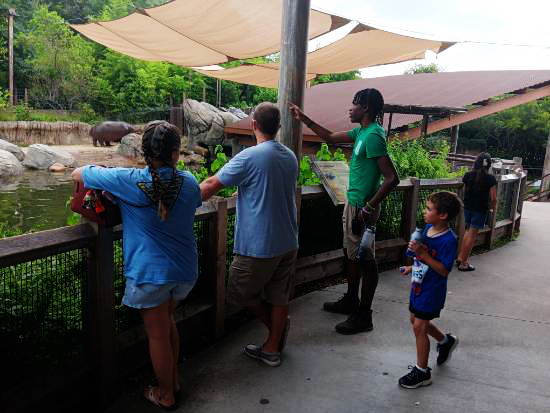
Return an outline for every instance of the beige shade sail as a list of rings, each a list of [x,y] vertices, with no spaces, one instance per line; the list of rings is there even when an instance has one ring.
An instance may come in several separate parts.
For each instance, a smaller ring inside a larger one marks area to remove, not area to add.
[[[89,39],[121,53],[144,60],[165,61],[188,67],[195,66],[203,66],[226,62],[233,59],[244,59],[271,54],[280,50],[283,0],[174,0],[164,5],[135,12],[123,18],[107,22],[98,22],[80,25],[71,25],[71,27]],[[309,38],[311,39],[347,24],[349,20],[310,9]]]
[[[424,57],[426,51],[431,50],[437,54],[456,43],[442,41],[417,38],[401,35],[360,24],[343,38],[333,43],[307,54],[307,80],[312,80],[317,74],[341,73],[371,66],[396,63]],[[251,84],[258,86],[275,88],[278,86],[279,72],[279,64],[263,64],[219,70],[198,70],[199,72],[208,76],[240,83]],[[272,70],[271,74],[266,70]]]
[[[308,54],[307,59],[307,72],[318,74],[341,73],[377,65],[391,64],[424,57],[426,51],[430,50],[438,54],[456,43],[442,41],[417,38],[402,35],[359,24],[350,34],[335,42]],[[269,64],[266,66],[278,69],[278,64]]]
[[[280,74],[278,67],[274,68],[268,67],[264,65],[242,65],[238,67],[227,69],[215,69],[193,68],[198,72],[207,76],[223,80],[226,80],[246,84],[250,84],[262,87],[277,88]],[[315,74],[308,73],[305,80],[309,81],[315,78]]]

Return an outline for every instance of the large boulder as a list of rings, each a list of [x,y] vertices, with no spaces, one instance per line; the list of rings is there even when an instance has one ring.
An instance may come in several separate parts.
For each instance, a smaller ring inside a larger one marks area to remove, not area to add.
[[[229,107],[228,111],[237,117],[239,120],[248,117],[248,116],[244,111],[239,108],[231,107]]]
[[[23,164],[26,167],[32,169],[42,169],[46,170],[55,163],[59,163],[67,167],[76,167],[76,160],[71,154],[61,149],[42,144],[34,144],[29,146]]]
[[[8,180],[11,178],[21,175],[23,172],[23,168],[21,164],[14,154],[5,150],[0,149],[0,180],[3,181]]]
[[[21,162],[24,160],[25,156],[24,152],[16,145],[5,140],[1,139],[0,140],[0,150],[4,150],[7,151],[11,153]]]
[[[190,148],[199,143],[210,147],[224,143],[224,127],[229,124],[238,121],[238,117],[229,112],[225,112],[205,102],[200,102],[187,98],[184,102],[184,114],[187,133],[189,139],[188,146]]]
[[[142,136],[136,133],[132,133],[123,137],[117,149],[118,154],[131,159],[143,160],[142,145]]]

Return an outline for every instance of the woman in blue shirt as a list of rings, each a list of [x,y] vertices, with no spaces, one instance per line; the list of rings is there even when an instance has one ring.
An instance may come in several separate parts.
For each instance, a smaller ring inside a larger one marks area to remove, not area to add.
[[[177,362],[179,346],[179,339],[174,317],[178,302],[185,298],[193,287],[197,278],[197,251],[193,228],[195,211],[202,203],[198,183],[190,173],[176,170],[176,164],[179,158],[181,137],[179,130],[174,126],[162,120],[148,123],[143,135],[142,148],[147,168],[103,168],[91,165],[76,169],[73,173],[73,179],[82,181],[87,188],[105,190],[114,195],[121,210],[123,229],[124,270],[126,278],[126,288],[122,303],[140,310],[149,341],[149,351],[159,386],[146,388],[144,394],[146,399],[158,406],[168,410],[176,408],[175,395],[179,393]]]

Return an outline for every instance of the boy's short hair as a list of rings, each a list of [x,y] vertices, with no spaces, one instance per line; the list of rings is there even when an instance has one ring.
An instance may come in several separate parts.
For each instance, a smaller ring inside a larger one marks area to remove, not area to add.
[[[441,192],[432,193],[428,198],[433,204],[438,213],[442,214],[447,213],[447,221],[453,220],[460,212],[462,208],[463,204],[459,197],[454,193],[447,191],[439,191]]]
[[[280,126],[281,115],[278,107],[274,104],[270,102],[263,102],[258,105],[255,109],[253,115],[253,119],[258,123],[258,128],[261,132],[270,136],[275,136],[277,133]]]

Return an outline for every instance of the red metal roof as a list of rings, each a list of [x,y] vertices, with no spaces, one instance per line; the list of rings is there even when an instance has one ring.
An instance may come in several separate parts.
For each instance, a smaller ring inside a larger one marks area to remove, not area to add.
[[[550,70],[523,70],[519,71],[484,71],[448,72],[392,76],[337,82],[318,85],[305,90],[305,112],[315,121],[333,131],[348,130],[355,126],[349,122],[348,111],[355,92],[365,88],[375,88],[380,90],[387,104],[404,105],[462,107],[478,103],[499,96],[529,88],[539,87],[550,83]],[[226,127],[227,133],[252,134],[250,120],[246,118]],[[421,116],[413,115],[393,114],[392,129],[421,120]],[[304,136],[315,134],[304,126]],[[389,117],[387,113],[383,122],[386,129]]]

